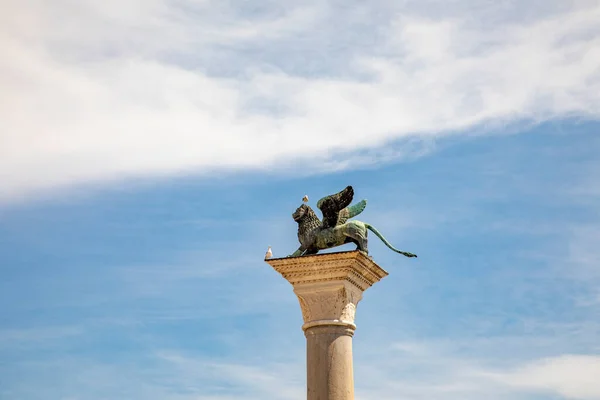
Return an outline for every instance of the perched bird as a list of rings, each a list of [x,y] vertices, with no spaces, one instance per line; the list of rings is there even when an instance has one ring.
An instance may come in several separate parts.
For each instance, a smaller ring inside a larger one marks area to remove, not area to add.
[[[305,195],[302,199],[303,202],[307,203],[309,200],[309,199],[308,195]]]
[[[265,259],[267,259],[271,258],[273,254],[272,253],[271,246],[269,246],[267,251],[265,255]]]

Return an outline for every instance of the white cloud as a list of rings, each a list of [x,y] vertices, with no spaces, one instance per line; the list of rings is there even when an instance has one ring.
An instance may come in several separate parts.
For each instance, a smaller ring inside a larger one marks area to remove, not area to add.
[[[558,357],[537,360],[501,377],[501,380],[510,385],[531,390],[558,394],[569,399],[591,400],[600,399],[600,356],[589,356],[566,355]]]
[[[205,1],[180,1],[72,2],[65,0],[51,3],[10,1],[4,6],[0,35],[3,56],[0,62],[0,173],[3,183],[0,199],[15,199],[45,188],[133,177],[250,168],[265,168],[314,157],[342,168],[351,168],[346,159],[356,160],[353,151],[377,148],[401,138],[440,135],[478,126],[524,120],[540,120],[574,115],[597,118],[600,110],[600,27],[600,4],[581,1],[567,10],[552,5],[528,18],[517,15],[529,9],[526,5],[502,11],[504,18],[485,24],[495,6],[490,4],[458,13],[441,10],[426,16],[415,1],[395,9],[387,3],[359,8],[371,25],[363,27],[357,14],[322,3],[288,6],[261,3],[250,9]],[[387,151],[356,159],[369,164],[404,152]]]
[[[554,338],[537,336],[530,338],[521,337],[517,338],[503,337],[462,340],[458,339],[397,342],[386,349],[372,345],[366,358],[364,352],[356,355],[357,385],[360,398],[397,399],[476,399],[480,398],[503,399],[530,399],[534,396],[548,394],[576,400],[600,399],[600,357],[596,355],[577,355],[562,353],[558,350],[569,342],[568,338]],[[540,345],[542,352],[559,354],[555,356],[532,357]],[[553,350],[549,345],[548,340],[559,347]]]

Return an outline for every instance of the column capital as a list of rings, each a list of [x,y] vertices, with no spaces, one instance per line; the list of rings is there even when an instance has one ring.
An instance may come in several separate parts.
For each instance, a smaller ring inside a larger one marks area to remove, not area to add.
[[[269,259],[264,260],[286,279],[293,287],[299,301],[304,321],[303,330],[319,326],[337,326],[349,328],[350,334],[355,328],[354,322],[356,306],[361,299],[364,291],[389,274],[376,264],[370,257],[359,251],[349,251],[305,256]]]

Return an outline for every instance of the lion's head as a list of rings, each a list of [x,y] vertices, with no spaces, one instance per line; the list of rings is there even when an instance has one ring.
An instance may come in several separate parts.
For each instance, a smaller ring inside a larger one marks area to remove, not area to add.
[[[299,222],[303,220],[309,211],[309,207],[305,204],[302,204],[292,215],[294,221]]]
[[[311,221],[311,222],[315,220],[320,223],[319,219],[310,206],[306,205],[307,204],[302,204],[292,215],[294,221],[299,222],[297,223],[304,221]]]
[[[303,244],[311,239],[305,237],[306,234],[308,234],[318,228],[322,225],[320,220],[314,212],[311,207],[305,204],[301,204],[292,215],[293,219],[298,225],[298,235],[304,237],[299,241]]]

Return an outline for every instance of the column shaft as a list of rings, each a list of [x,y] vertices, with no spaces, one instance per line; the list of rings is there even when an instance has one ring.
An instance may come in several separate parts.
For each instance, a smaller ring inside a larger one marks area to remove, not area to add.
[[[346,326],[325,325],[308,328],[305,332],[307,343],[307,400],[354,400],[353,362],[352,355],[352,337],[355,329]]]

